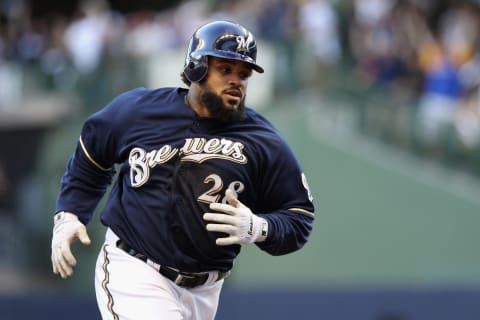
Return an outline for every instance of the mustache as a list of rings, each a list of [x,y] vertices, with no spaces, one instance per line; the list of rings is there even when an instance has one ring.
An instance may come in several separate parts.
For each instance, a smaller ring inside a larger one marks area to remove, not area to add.
[[[231,87],[224,90],[223,89],[223,93],[224,93],[236,96],[243,98],[245,94],[244,93],[242,87],[238,86],[233,86]]]

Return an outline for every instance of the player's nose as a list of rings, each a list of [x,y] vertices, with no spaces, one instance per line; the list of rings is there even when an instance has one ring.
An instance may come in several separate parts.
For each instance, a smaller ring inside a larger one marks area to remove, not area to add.
[[[230,86],[237,86],[241,85],[242,81],[241,83],[242,80],[239,75],[232,74],[228,77],[227,81]]]
[[[230,87],[240,87],[244,88],[246,85],[247,81],[248,81],[246,77],[239,73],[233,73],[228,77],[227,82]]]

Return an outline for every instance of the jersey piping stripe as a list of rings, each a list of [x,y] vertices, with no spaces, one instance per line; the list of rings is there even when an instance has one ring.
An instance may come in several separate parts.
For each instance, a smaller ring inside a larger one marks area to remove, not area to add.
[[[91,157],[86,148],[84,144],[81,136],[80,135],[79,141],[82,149],[84,153],[87,157],[95,166],[103,171],[110,171],[110,168],[105,168],[99,164]]]
[[[299,208],[289,208],[288,210],[301,212],[309,214],[314,215],[314,213],[307,210],[306,210]]]
[[[108,254],[106,249],[107,245],[104,245],[103,248],[104,264],[103,262],[102,268],[104,272],[105,276],[104,280],[102,282],[102,287],[104,290],[108,298],[108,309],[112,315],[114,320],[119,320],[119,318],[117,314],[113,311],[113,307],[114,303],[113,298],[107,287],[107,286],[109,282],[109,273],[107,267],[109,263]]]

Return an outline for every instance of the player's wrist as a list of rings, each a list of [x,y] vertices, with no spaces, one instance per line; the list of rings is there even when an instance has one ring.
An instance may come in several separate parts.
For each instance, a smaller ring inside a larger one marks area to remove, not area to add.
[[[56,213],[53,218],[55,226],[66,223],[76,221],[80,222],[78,218],[79,217],[74,214],[69,212],[63,211],[59,211],[61,212]]]
[[[268,235],[268,231],[269,227],[268,221],[265,219],[261,218],[260,231],[260,233],[256,242],[264,242],[266,239]]]
[[[254,230],[253,241],[251,242],[257,243],[265,241],[268,235],[268,221],[265,219],[252,214],[253,221],[252,221],[254,225]]]

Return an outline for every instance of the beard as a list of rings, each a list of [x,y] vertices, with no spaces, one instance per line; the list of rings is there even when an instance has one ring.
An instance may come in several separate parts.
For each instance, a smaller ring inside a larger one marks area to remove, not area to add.
[[[201,101],[206,107],[212,116],[212,117],[216,119],[224,122],[228,122],[239,121],[245,119],[245,110],[244,99],[242,99],[237,108],[230,108],[225,106],[220,96],[211,91],[207,91],[202,93],[200,97]]]

